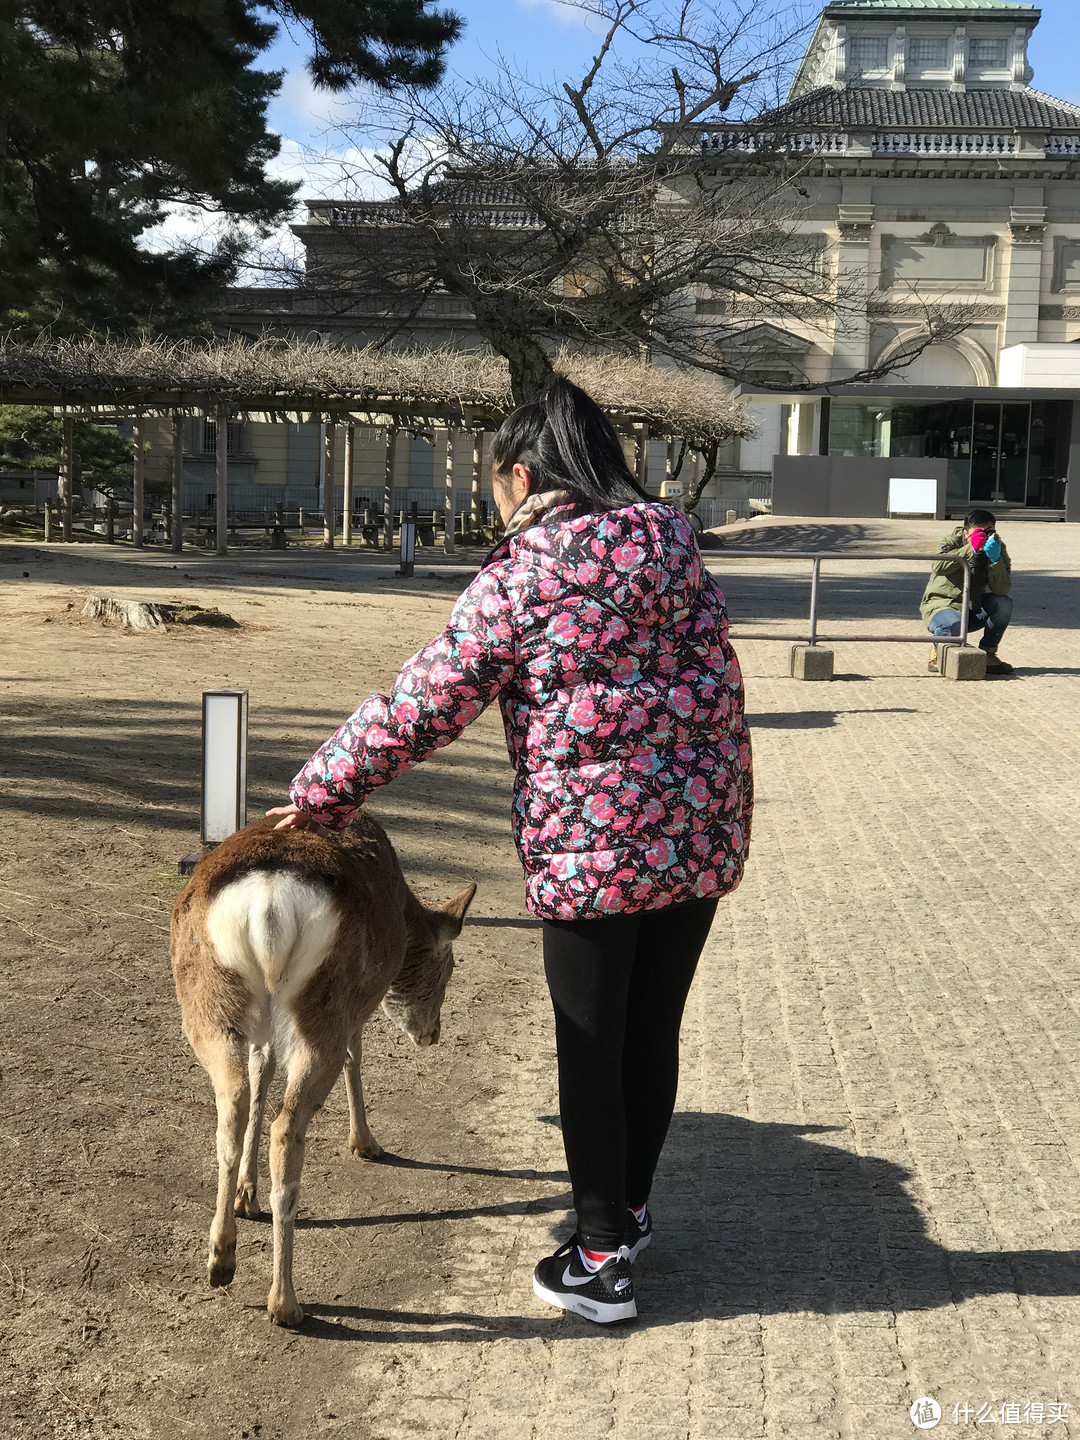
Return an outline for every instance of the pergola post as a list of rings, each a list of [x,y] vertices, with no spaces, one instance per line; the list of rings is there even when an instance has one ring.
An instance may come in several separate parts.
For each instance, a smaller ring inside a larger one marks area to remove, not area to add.
[[[342,519],[342,541],[345,546],[351,545],[352,541],[353,494],[354,482],[353,474],[355,446],[355,425],[350,421],[345,427],[344,452],[343,514]]]
[[[174,412],[172,419],[172,490],[171,513],[171,548],[174,553],[181,554],[183,547],[183,416],[178,412]]]
[[[323,428],[323,454],[322,459],[323,481],[322,490],[324,524],[323,547],[329,549],[334,549],[336,522],[335,466],[335,447],[336,425],[332,416],[327,418]]]
[[[63,542],[70,542],[72,538],[72,500],[74,473],[74,418],[65,412],[62,419],[62,450],[59,480]]]
[[[229,408],[223,404],[218,406],[216,413],[216,554],[222,556],[228,554],[228,438]]]
[[[445,482],[444,505],[444,552],[448,554],[455,553],[455,529],[456,517],[455,512],[454,467],[457,431],[448,427],[445,433]]]
[[[143,516],[145,501],[145,456],[142,417],[136,417],[133,428],[133,491],[132,514],[132,543],[134,548],[143,548]]]
[[[649,462],[649,426],[647,422],[643,422],[640,427],[637,439],[637,480],[643,490],[647,489]]]
[[[479,516],[482,475],[484,430],[474,431],[470,501],[470,530],[474,543],[479,530]]]
[[[387,433],[384,485],[384,547],[387,552],[392,552],[394,523],[393,511],[394,486],[398,432],[397,427],[389,427]]]

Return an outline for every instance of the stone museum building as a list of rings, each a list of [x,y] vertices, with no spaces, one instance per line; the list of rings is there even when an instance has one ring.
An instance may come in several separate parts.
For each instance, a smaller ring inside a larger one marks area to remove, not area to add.
[[[732,314],[733,340],[759,383],[833,382],[828,395],[791,394],[786,405],[757,394],[758,435],[740,445],[738,469],[773,469],[773,456],[835,456],[877,461],[936,460],[944,464],[950,510],[975,502],[1060,512],[1066,501],[1074,393],[1080,395],[1080,335],[1080,108],[1036,90],[1027,47],[1041,14],[1031,5],[995,0],[837,0],[824,9],[784,105],[748,130],[731,125],[702,126],[702,152],[715,159],[717,180],[735,174],[758,134],[780,131],[808,157],[802,178],[808,193],[799,229],[819,235],[845,299],[829,334],[790,323],[742,328]],[[950,343],[934,345],[880,382],[834,387],[836,381],[894,363],[926,332],[926,311],[936,304],[960,311],[967,325]]]

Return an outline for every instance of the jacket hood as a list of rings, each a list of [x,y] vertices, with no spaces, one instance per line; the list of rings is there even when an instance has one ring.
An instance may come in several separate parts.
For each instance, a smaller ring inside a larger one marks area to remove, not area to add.
[[[559,589],[572,588],[628,619],[655,628],[668,628],[686,618],[697,599],[702,582],[702,563],[694,533],[685,515],[671,506],[641,502],[617,510],[573,516],[567,507],[557,507],[541,522],[513,537],[511,545],[517,558],[530,553],[541,568],[559,581]]]

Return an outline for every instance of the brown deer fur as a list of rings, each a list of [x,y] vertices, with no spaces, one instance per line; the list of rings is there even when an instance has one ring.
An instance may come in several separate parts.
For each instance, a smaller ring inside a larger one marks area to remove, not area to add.
[[[271,820],[258,821],[233,835],[200,861],[172,912],[170,949],[184,1032],[213,1082],[217,1104],[218,1192],[209,1241],[208,1275],[211,1287],[230,1284],[235,1270],[236,1214],[255,1218],[259,1140],[268,1090],[277,1062],[287,1070],[282,1108],[271,1126],[270,1159],[275,1271],[267,1307],[275,1323],[295,1327],[304,1319],[291,1282],[293,1235],[307,1127],[344,1067],[350,1114],[350,1145],[355,1153],[374,1159],[382,1153],[366,1123],[360,1072],[362,1028],[379,1004],[421,1047],[439,1040],[439,1012],[453,963],[452,947],[477,886],[471,885],[440,909],[426,909],[409,889],[390,841],[376,821],[362,810],[346,832],[332,840],[312,831],[275,830]]]

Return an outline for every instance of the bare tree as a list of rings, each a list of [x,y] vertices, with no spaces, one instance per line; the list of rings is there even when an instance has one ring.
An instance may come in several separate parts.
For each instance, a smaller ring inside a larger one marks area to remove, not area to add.
[[[639,355],[661,364],[743,379],[747,367],[725,315],[737,308],[741,326],[751,317],[829,332],[847,303],[815,236],[798,233],[810,157],[781,130],[765,133],[754,118],[773,105],[800,31],[792,16],[743,0],[583,0],[579,5],[598,27],[596,55],[573,81],[539,80],[503,59],[493,77],[395,97],[348,140],[371,160],[347,167],[342,193],[368,194],[375,174],[392,198],[327,204],[304,233],[309,257],[304,283],[326,307],[347,309],[383,340],[410,335],[440,295],[465,301],[471,329],[509,362],[515,401],[534,399],[549,381],[556,346]],[[719,175],[702,138],[708,124],[736,120],[754,135],[740,165]],[[925,345],[909,347],[904,359],[958,329],[956,319],[927,309]],[[700,311],[712,308],[720,318],[704,322]]]

